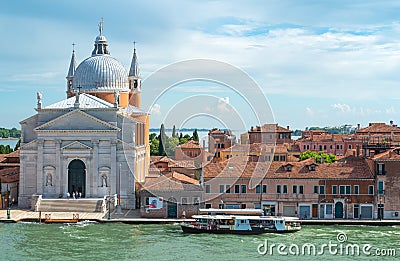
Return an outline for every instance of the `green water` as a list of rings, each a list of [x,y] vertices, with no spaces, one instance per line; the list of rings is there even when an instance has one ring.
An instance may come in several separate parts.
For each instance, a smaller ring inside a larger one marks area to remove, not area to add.
[[[10,224],[0,223],[0,260],[208,260],[339,260],[392,260],[400,258],[400,227],[333,226],[303,226],[302,231],[292,234],[268,234],[253,236],[193,234],[184,234],[178,225],[141,225],[115,224],[101,224],[91,223],[68,225],[22,223]],[[331,255],[328,250],[323,256],[303,255],[292,256],[294,255],[283,256],[278,254],[277,249],[274,249],[273,255],[260,255],[257,251],[258,246],[267,240],[269,244],[283,244],[288,247],[292,244],[300,245],[310,243],[319,246],[330,241],[338,244],[337,237],[338,233],[344,233],[348,239],[342,244],[369,244],[373,247],[369,251],[372,255],[375,249],[395,249],[397,258],[393,257],[385,257],[367,256],[362,253],[356,257],[343,254]]]

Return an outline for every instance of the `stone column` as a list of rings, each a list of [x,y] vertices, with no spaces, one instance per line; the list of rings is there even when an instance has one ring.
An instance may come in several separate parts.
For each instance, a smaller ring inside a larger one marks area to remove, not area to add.
[[[37,181],[37,193],[39,194],[43,194],[43,152],[44,140],[38,140],[37,145],[37,173],[36,171],[37,177],[36,175]]]
[[[91,196],[97,197],[99,196],[98,194],[99,174],[98,170],[99,168],[99,140],[92,140],[93,148],[93,154],[92,167],[93,171],[92,172],[93,174],[91,178],[91,185],[90,183],[91,191]]]
[[[68,192],[68,158],[67,156],[63,155],[62,157],[61,155],[62,163],[61,161],[62,169],[62,179],[63,187],[65,192]],[[69,191],[71,193],[73,192]]]
[[[66,191],[64,191],[62,174],[61,155],[61,145],[62,141],[60,140],[55,140],[56,148],[56,161],[55,165],[56,171],[55,175],[58,182],[58,184],[54,184],[55,187],[56,185],[56,192],[63,195],[63,198],[66,194]]]

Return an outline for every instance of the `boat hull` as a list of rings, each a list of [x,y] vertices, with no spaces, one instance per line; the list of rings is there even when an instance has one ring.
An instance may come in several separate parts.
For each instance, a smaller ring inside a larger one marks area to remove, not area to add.
[[[267,233],[293,233],[298,231],[300,231],[296,229],[294,230],[285,230],[279,231],[270,229],[258,228],[252,228],[252,230],[235,230],[225,229],[221,230],[217,229],[208,229],[192,227],[192,226],[181,225],[182,231],[185,233],[199,234],[203,233],[214,234],[229,234],[250,235],[257,235]]]

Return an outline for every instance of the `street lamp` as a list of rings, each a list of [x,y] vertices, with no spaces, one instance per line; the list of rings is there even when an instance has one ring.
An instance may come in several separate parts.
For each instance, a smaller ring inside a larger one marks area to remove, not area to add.
[[[10,219],[10,206],[11,208],[10,201],[11,197],[8,185],[7,183],[7,192],[8,196],[7,205],[7,219]]]

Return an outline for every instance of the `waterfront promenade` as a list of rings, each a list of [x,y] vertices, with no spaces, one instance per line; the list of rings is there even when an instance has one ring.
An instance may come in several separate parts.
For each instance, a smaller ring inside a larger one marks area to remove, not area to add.
[[[74,214],[79,214],[79,221],[94,221],[102,223],[115,222],[134,224],[160,224],[177,223],[185,221],[187,222],[194,221],[194,219],[186,218],[187,219],[175,218],[141,218],[139,215],[138,210],[123,210],[121,215],[114,210],[111,214],[108,220],[108,213],[95,213],[73,212],[41,212],[41,221],[44,222],[46,214],[50,214],[51,219],[73,219]],[[369,220],[347,219],[335,219],[331,220],[317,219],[305,219],[301,221],[302,225],[354,225],[377,226],[387,226],[400,225],[400,220]],[[18,222],[39,222],[39,212],[37,212],[26,210],[12,209],[11,212],[10,219],[7,219],[7,210],[0,210],[0,222],[9,222],[13,223]]]
[[[80,222],[86,220],[100,222],[117,222],[137,224],[160,224],[175,223],[185,221],[194,221],[193,219],[153,218],[141,218],[138,214],[138,210],[123,210],[122,214],[118,214],[115,209],[111,214],[108,220],[108,213],[98,213],[76,212],[41,212],[41,217],[41,221],[44,222],[46,215],[50,214],[50,219],[73,219],[74,215],[78,214]],[[39,217],[40,213],[28,210],[12,209],[11,212],[10,219],[7,219],[7,210],[0,210],[0,222],[9,222],[13,223],[18,222],[39,222]]]

